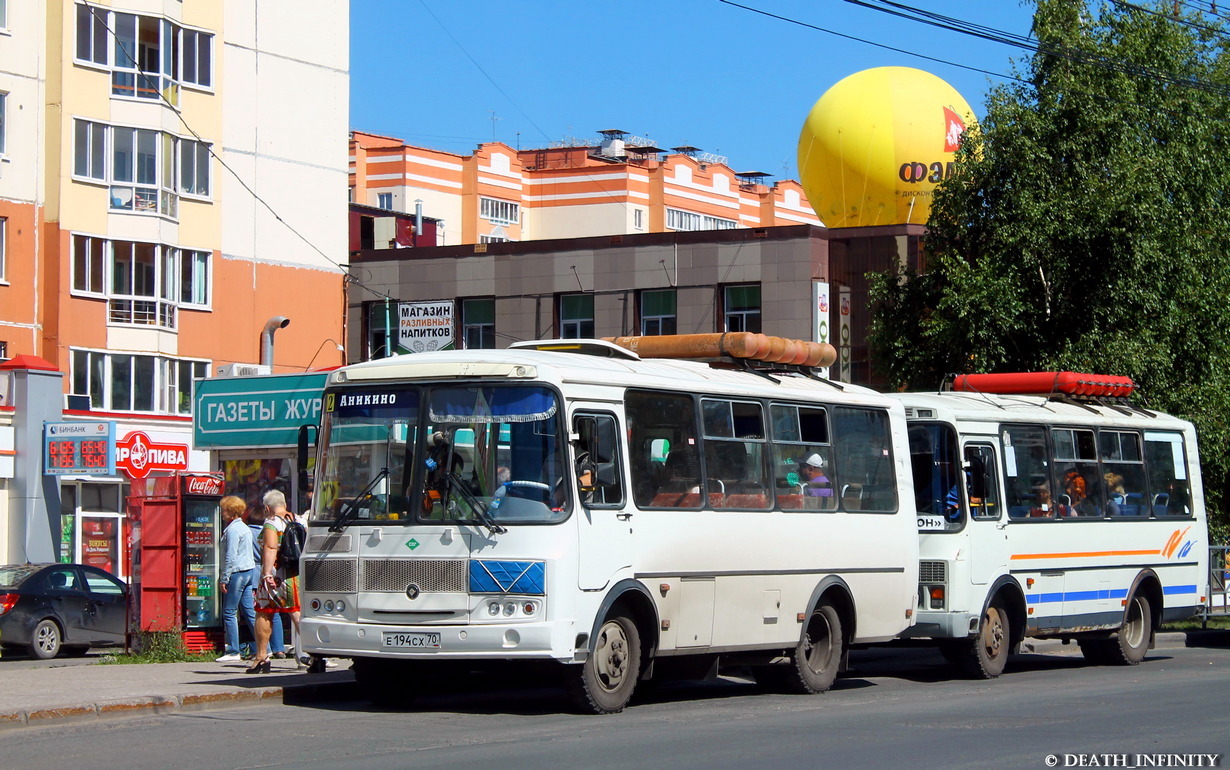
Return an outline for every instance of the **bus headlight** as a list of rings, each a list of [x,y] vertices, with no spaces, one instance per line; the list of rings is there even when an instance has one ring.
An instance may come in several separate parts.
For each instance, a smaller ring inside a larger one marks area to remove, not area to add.
[[[498,601],[491,601],[488,606],[488,614],[491,616],[498,616],[500,612],[500,605]]]

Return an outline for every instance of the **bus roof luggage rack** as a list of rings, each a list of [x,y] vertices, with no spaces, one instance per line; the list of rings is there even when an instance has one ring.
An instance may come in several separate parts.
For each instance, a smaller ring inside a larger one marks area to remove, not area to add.
[[[529,349],[545,351],[576,353],[600,357],[619,358],[630,360],[640,360],[641,356],[632,350],[615,344],[607,339],[598,340],[588,339],[556,339],[552,340],[532,340],[515,342],[509,345],[509,349]]]

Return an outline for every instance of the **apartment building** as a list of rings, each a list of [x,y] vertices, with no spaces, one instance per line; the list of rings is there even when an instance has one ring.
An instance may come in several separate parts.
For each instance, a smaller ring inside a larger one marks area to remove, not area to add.
[[[662,149],[620,130],[607,130],[591,142],[520,151],[500,142],[483,143],[466,156],[404,144],[398,139],[353,130],[350,142],[350,194],[354,203],[395,211],[423,213],[436,219],[436,246],[614,235],[821,224],[797,181],[785,180],[766,185],[767,174],[754,171],[735,172],[725,158],[712,156],[692,147]]]
[[[346,158],[344,151],[349,96],[348,2],[338,0],[0,0],[0,242],[0,358],[45,363],[63,375],[64,420],[114,422],[119,443],[139,433],[151,444],[182,447],[186,470],[208,470],[209,456],[191,449],[193,380],[247,364],[282,373],[341,363],[344,320],[343,268],[347,255]],[[61,555],[81,557],[81,525],[91,518],[121,517],[130,471],[106,476],[63,476],[59,487],[68,520]],[[12,498],[41,499],[41,447],[21,444],[19,429],[10,478],[0,480]],[[0,557],[46,556],[24,552],[23,523],[14,518],[0,528]],[[0,403],[0,419],[21,422],[22,403]]]

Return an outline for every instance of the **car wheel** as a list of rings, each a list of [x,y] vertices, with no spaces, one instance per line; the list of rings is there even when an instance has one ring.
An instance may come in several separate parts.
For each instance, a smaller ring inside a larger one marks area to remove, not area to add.
[[[61,650],[62,635],[59,626],[54,620],[44,619],[36,625],[32,634],[30,649],[33,657],[43,660],[53,659]]]

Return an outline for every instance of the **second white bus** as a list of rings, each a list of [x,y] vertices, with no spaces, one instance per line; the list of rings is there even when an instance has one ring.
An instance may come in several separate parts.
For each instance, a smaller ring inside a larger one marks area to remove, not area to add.
[[[1161,622],[1190,617],[1206,602],[1208,539],[1195,432],[1190,422],[1130,405],[1126,400],[1095,394],[1122,391],[1118,384],[1101,390],[1082,374],[1055,378],[1056,381],[1086,384],[1060,388],[1053,396],[1014,394],[1026,379],[1018,374],[969,376],[978,392],[899,393],[892,396],[905,407],[920,535],[919,617],[906,636],[935,638],[948,659],[975,677],[998,677],[1011,653],[1027,636],[1075,641],[1086,658],[1095,663],[1139,664]],[[1085,390],[1096,395],[1083,400],[1062,390]]]

